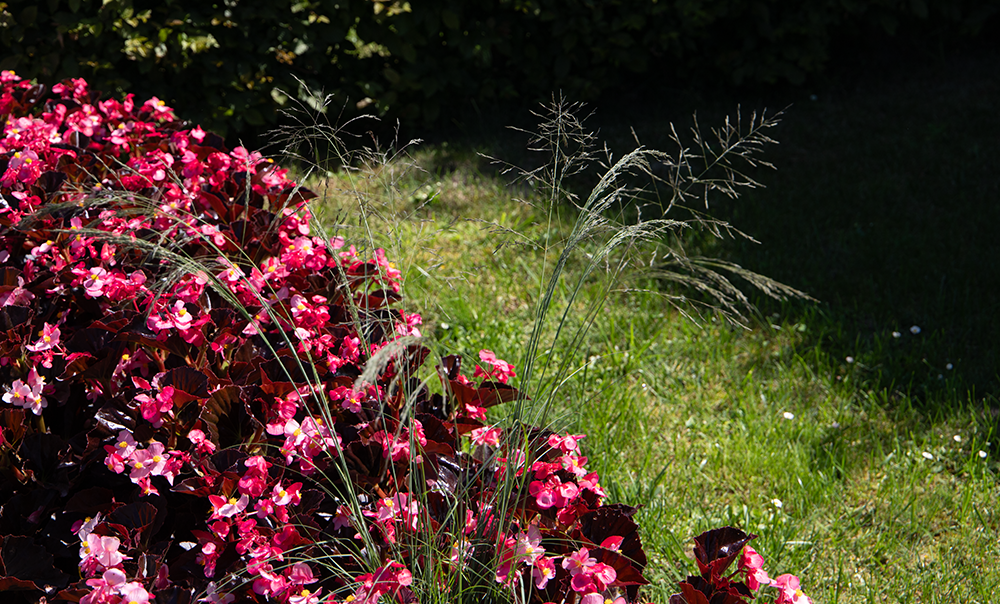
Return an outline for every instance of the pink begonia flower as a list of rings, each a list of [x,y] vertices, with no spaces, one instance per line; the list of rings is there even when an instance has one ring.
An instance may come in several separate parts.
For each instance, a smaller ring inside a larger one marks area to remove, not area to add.
[[[308,564],[303,562],[300,562],[293,565],[287,577],[289,582],[296,585],[306,585],[318,581]]]
[[[126,582],[126,574],[121,570],[116,568],[112,568],[105,571],[101,578],[94,578],[86,580],[86,584],[95,590],[80,599],[80,604],[103,604],[112,602],[114,597]]]
[[[2,398],[4,402],[20,407],[25,406],[32,397],[32,391],[30,387],[20,380],[16,380]]]
[[[89,534],[85,543],[81,549],[84,560],[90,558],[106,568],[114,567],[122,563],[126,558],[123,554],[118,551],[120,544],[120,540],[115,537],[100,536],[93,534]]]
[[[239,499],[231,498],[227,500],[221,496],[213,495],[208,496],[213,508],[213,513],[210,519],[227,518],[234,516],[244,511],[249,503],[249,497],[244,493]]]
[[[29,351],[36,352],[41,352],[52,349],[59,344],[60,338],[60,332],[59,328],[48,323],[44,323],[42,332],[39,332],[39,340],[33,345],[25,346]]]
[[[573,576],[597,564],[596,558],[590,557],[588,548],[584,547],[569,556],[564,557],[561,566],[572,574]]]
[[[496,357],[495,353],[489,350],[484,349],[479,352],[480,360],[493,368],[488,371],[483,369],[478,365],[476,366],[473,377],[484,377],[496,380],[504,384],[508,383],[509,379],[516,376],[514,369],[514,365]]]
[[[579,494],[579,488],[575,483],[569,482],[563,483],[556,477],[550,477],[547,481],[543,482],[539,481],[532,481],[529,485],[529,493],[536,498],[536,502],[539,508],[546,509],[553,507],[563,508]]]
[[[620,548],[624,540],[622,536],[613,535],[605,539],[600,545],[600,547],[614,551],[618,551]]]
[[[229,260],[219,256],[218,260],[220,264],[226,267],[218,276],[219,279],[230,284],[238,283],[247,275],[237,266],[232,264]]]
[[[564,436],[560,436],[557,434],[550,435],[547,442],[551,447],[560,449],[567,454],[579,454],[579,440],[585,438],[585,435],[573,435],[568,433]]]
[[[206,588],[206,596],[198,600],[200,602],[206,602],[210,604],[229,604],[235,601],[235,595],[231,593],[220,594],[216,583],[213,581],[208,584]]]
[[[498,447],[500,437],[502,434],[502,429],[498,427],[487,427],[474,429],[470,434],[472,443],[478,446],[489,446]]]
[[[563,469],[568,471],[580,479],[588,474],[584,466],[587,462],[587,458],[568,454],[566,454],[558,458],[561,464]]]
[[[530,565],[532,564],[545,553],[545,549],[540,546],[542,537],[537,525],[533,524],[528,527],[527,532],[519,532],[516,537],[517,543],[515,553],[516,557],[521,560]]]
[[[592,472],[581,479],[577,481],[580,488],[589,490],[597,495],[601,498],[607,498],[607,493],[599,486],[599,477],[596,472]]]
[[[164,453],[164,444],[154,441],[147,449],[141,450],[136,450],[131,457],[130,463],[133,468],[129,478],[134,482],[145,477],[163,475],[170,457]]]
[[[307,589],[303,589],[296,593],[289,598],[289,604],[319,604],[319,594],[323,589],[316,590],[316,592],[311,592]]]
[[[540,590],[545,589],[548,582],[555,577],[556,571],[555,565],[553,559],[542,556],[536,559],[533,564],[532,573],[536,587]]]
[[[747,586],[752,590],[756,590],[762,585],[767,585],[771,584],[771,580],[767,573],[762,568],[764,560],[762,556],[747,544],[744,549],[738,561],[738,566],[741,572],[745,573]]]
[[[133,454],[137,447],[137,444],[132,434],[128,430],[123,430],[119,432],[117,441],[113,447],[114,451],[125,458],[129,457]]]
[[[191,325],[194,318],[191,313],[187,311],[185,304],[182,300],[178,300],[174,303],[173,312],[171,312],[165,321],[158,321],[157,325],[164,329],[173,327],[181,331],[187,330]]]
[[[340,386],[330,392],[330,399],[335,400],[342,399],[341,404],[342,408],[353,413],[360,413],[362,409],[362,403],[366,395],[361,391],[355,391],[351,388]]]
[[[359,576],[356,580],[361,584],[353,596],[355,604],[376,604],[379,600],[381,595],[388,593],[395,594],[403,587],[407,587],[412,584],[412,574],[404,565],[391,560],[387,564],[373,573],[369,573]]]
[[[783,574],[774,579],[771,584],[779,589],[779,596],[774,604],[812,604],[812,599],[805,595],[800,588],[800,581],[797,576],[789,574]]]
[[[142,105],[141,110],[150,112],[159,117],[169,120],[173,118],[173,109],[166,105],[165,101],[161,100],[154,96],[153,96]]]
[[[302,487],[302,483],[298,482],[285,489],[279,485],[273,486],[272,501],[279,506],[284,506],[290,504],[297,505],[301,499],[300,491]]]
[[[343,528],[352,526],[351,515],[350,509],[345,505],[341,505],[338,507],[337,514],[333,520],[333,530],[337,531]]]
[[[41,415],[42,409],[47,408],[47,400],[41,395],[45,387],[45,379],[33,368],[29,370],[27,382],[16,380],[2,398],[4,402],[30,410],[36,415]]]
[[[105,269],[99,267],[91,268],[83,283],[86,296],[92,298],[100,297],[103,293],[103,288],[105,284],[108,273]]]
[[[123,597],[122,604],[149,604],[149,601],[153,596],[147,592],[142,583],[138,582],[129,582],[120,589],[120,593]]]
[[[86,544],[87,538],[101,521],[101,515],[99,511],[94,517],[88,517],[83,520],[79,520],[72,525],[71,532],[77,535],[81,543],[80,556],[84,557],[85,553],[83,548]]]
[[[187,435],[188,440],[194,445],[197,453],[204,455],[210,454],[214,452],[216,448],[215,444],[210,440],[208,439],[203,431],[198,429],[192,429]]]

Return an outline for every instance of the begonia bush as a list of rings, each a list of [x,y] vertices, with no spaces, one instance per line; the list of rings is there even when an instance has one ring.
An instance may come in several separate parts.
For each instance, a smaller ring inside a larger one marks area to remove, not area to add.
[[[359,380],[373,355],[401,339],[419,335],[420,316],[397,309],[400,274],[378,249],[367,259],[342,240],[311,236],[307,192],[287,180],[285,171],[246,149],[226,150],[217,137],[181,123],[161,101],[99,100],[80,79],[45,90],[4,72],[1,112],[6,118],[0,241],[4,265],[2,380],[7,386],[3,411],[3,557],[7,587],[85,602],[224,600],[236,597],[307,603],[333,597],[410,599],[413,576],[432,564],[446,589],[457,574],[488,571],[493,592],[533,585],[536,601],[614,592],[634,598],[646,562],[630,507],[605,505],[596,474],[586,472],[575,437],[523,430],[516,439],[485,423],[485,408],[520,396],[507,382],[515,368],[486,350],[472,380],[463,376],[459,358],[443,358],[439,367],[445,395],[412,384],[429,351],[418,344],[402,344],[368,384]],[[526,488],[500,489],[518,475]],[[14,560],[32,558],[31,568],[17,568]]]
[[[365,255],[342,239],[316,236],[307,204],[312,194],[289,180],[286,171],[254,151],[225,148],[219,137],[180,121],[161,100],[103,99],[79,79],[46,88],[3,71],[0,117],[6,123],[0,146],[0,382],[4,387],[0,418],[0,589],[23,599],[99,603],[275,601],[285,603],[415,601],[433,590],[445,599],[595,603],[636,601],[646,562],[632,507],[607,503],[597,475],[587,471],[577,436],[521,425],[489,425],[486,408],[525,398],[509,383],[517,368],[484,349],[471,379],[463,375],[461,359],[449,355],[425,369],[431,351],[420,343],[420,315],[401,309],[401,274],[379,249]],[[707,585],[747,598],[711,559]],[[692,588],[716,603],[715,594],[692,578],[679,597],[700,602]],[[731,562],[748,539],[734,539],[722,557]]]

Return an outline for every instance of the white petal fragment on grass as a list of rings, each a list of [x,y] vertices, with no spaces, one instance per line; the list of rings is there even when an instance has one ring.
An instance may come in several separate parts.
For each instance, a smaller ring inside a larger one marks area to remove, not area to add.
[[[962,437],[959,435],[957,434],[953,436],[953,440],[958,443],[962,442]]]
[[[914,335],[921,333],[921,329],[918,325],[914,325],[910,327],[910,332]]]
[[[926,459],[934,461],[934,456],[929,452],[924,451],[923,453],[922,451],[922,456]]]
[[[776,498],[771,500],[771,502],[775,507],[779,509],[783,507],[783,502],[779,499]]]
[[[792,413],[787,411],[783,413],[783,417],[787,420],[793,420],[796,416]]]
[[[979,457],[984,459],[988,456],[987,455],[986,451],[980,450],[978,453]]]

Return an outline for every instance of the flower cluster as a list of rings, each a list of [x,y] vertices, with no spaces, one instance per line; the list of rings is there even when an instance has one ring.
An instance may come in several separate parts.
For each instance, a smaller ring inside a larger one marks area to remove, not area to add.
[[[403,276],[381,250],[360,251],[342,239],[315,237],[307,204],[312,195],[259,153],[225,147],[219,137],[179,120],[161,100],[102,99],[81,79],[46,88],[4,71],[0,77],[0,272],[0,384],[5,389],[0,415],[1,535],[7,535],[1,555],[29,559],[11,580],[25,593],[92,604],[253,600],[286,603],[414,601],[414,576],[438,576],[444,591],[486,579],[483,589],[504,594],[529,593],[533,602],[636,600],[646,560],[630,506],[603,504],[604,493],[578,447],[581,436],[487,424],[488,407],[524,398],[510,383],[515,367],[485,349],[471,379],[463,374],[459,357],[440,359],[441,390],[435,394],[416,377],[431,352],[411,339],[420,336],[421,315],[398,309]],[[393,352],[375,373],[366,370],[374,354]]]
[[[670,604],[707,604],[715,601],[736,604],[749,604],[754,598],[753,592],[763,587],[773,586],[777,591],[773,604],[812,604],[812,600],[800,590],[800,580],[796,575],[784,574],[772,580],[763,568],[763,558],[748,543],[757,537],[732,527],[725,527],[708,531],[695,538],[694,554],[701,574],[692,576],[679,583],[680,592],[670,597]],[[728,575],[724,574],[734,561],[738,561],[737,570]]]

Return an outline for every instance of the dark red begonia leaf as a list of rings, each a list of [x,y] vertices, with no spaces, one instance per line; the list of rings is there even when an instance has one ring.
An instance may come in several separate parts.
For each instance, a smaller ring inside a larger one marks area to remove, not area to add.
[[[617,574],[617,582],[622,585],[631,586],[649,585],[649,581],[642,575],[642,570],[636,567],[636,563],[621,553],[600,547],[589,550],[590,554],[597,562],[606,564],[614,568]]]
[[[103,327],[90,327],[82,329],[76,330],[65,344],[67,350],[73,352],[85,352],[90,354],[97,358],[102,358],[106,356],[108,344],[114,339],[115,335]]]
[[[26,467],[34,471],[36,480],[43,484],[55,486],[69,486],[68,473],[69,469],[77,464],[72,460],[71,450],[67,442],[56,434],[35,432],[26,436],[22,439],[18,454],[24,459]]]
[[[160,387],[172,386],[175,390],[179,390],[195,398],[201,399],[209,397],[211,382],[209,377],[203,373],[187,366],[182,366],[167,371],[162,377],[160,381]],[[175,394],[175,404],[177,401]]]
[[[136,421],[130,410],[120,408],[118,402],[113,402],[102,407],[95,413],[95,417],[98,429],[102,432],[104,437],[116,435],[122,430],[133,431],[136,426]]]
[[[516,389],[508,384],[492,381],[484,381],[480,386],[478,390],[479,397],[482,402],[481,406],[490,407],[503,402],[509,402],[520,399],[528,399]]]
[[[705,594],[698,590],[691,584],[687,582],[681,582],[679,585],[681,593],[672,595],[669,600],[669,604],[711,604]]]
[[[36,182],[37,186],[41,188],[44,193],[46,201],[51,201],[52,197],[60,188],[67,178],[66,174],[60,171],[48,171],[41,174]]]
[[[696,537],[694,553],[701,573],[707,577],[714,577],[721,576],[741,552],[743,548],[747,543],[756,538],[756,535],[746,533],[734,527],[724,527],[704,532]]]
[[[5,441],[9,444],[18,442],[23,438],[26,429],[24,422],[26,411],[22,409],[6,408],[0,409],[0,428],[2,428]]]
[[[264,424],[256,418],[247,404],[242,399],[242,388],[235,386],[226,386],[216,391],[206,400],[201,417],[206,423],[209,433],[214,441],[222,448],[252,443],[259,441],[264,431]]]
[[[71,514],[81,514],[85,516],[92,517],[99,513],[105,513],[124,504],[114,501],[114,491],[105,487],[95,486],[77,492],[67,501],[64,507],[64,512]]]
[[[146,542],[157,532],[162,525],[167,511],[165,507],[159,507],[148,501],[141,501],[122,506],[114,510],[108,517],[108,521],[125,527],[129,532],[135,543]]]
[[[358,302],[359,307],[366,310],[376,310],[384,308],[390,304],[396,303],[402,299],[400,295],[390,290],[380,289],[361,296]]]
[[[45,548],[35,543],[31,537],[7,535],[3,540],[0,556],[4,569],[5,577],[33,583],[37,588],[49,592],[53,592],[68,585],[69,577],[53,565],[53,557]]]

